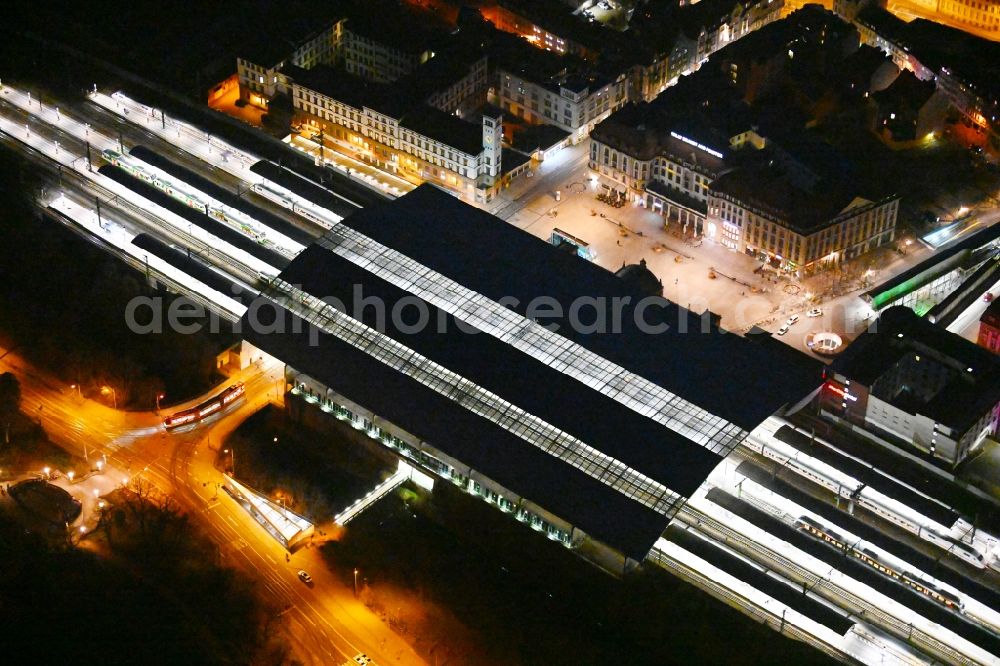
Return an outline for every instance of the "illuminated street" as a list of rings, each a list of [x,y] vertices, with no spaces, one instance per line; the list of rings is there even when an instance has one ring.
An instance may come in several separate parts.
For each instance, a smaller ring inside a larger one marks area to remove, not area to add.
[[[28,11],[0,29],[0,271],[7,287],[0,295],[0,537],[9,572],[0,577],[0,597],[12,596],[13,655],[26,654],[30,625],[69,624],[52,660],[88,659],[122,631],[122,660],[372,666],[396,664],[815,663],[1000,666],[1000,90],[993,10],[958,0],[933,12],[915,2],[789,6],[764,0],[740,4],[587,1],[335,0],[321,7],[295,0],[290,5],[192,6],[175,16],[144,4]],[[93,624],[81,620],[80,599],[93,600]]]

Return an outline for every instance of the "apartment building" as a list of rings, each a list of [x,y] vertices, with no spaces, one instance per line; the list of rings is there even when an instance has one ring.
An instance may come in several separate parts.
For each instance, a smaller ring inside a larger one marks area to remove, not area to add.
[[[494,197],[500,180],[502,161],[502,116],[485,114],[475,124],[400,94],[391,87],[346,76],[322,65],[312,69],[295,71],[292,99],[297,121],[323,133],[323,137],[340,151],[405,178],[435,184],[467,202],[486,203]]]
[[[331,22],[317,29],[298,32],[296,39],[275,38],[245,45],[243,55],[237,57],[237,70],[241,99],[255,106],[266,109],[271,100],[278,95],[290,95],[291,85],[285,69],[290,66],[309,69],[319,64],[331,64],[336,61],[338,52],[337,36],[342,24]],[[295,32],[297,25],[286,26],[286,32]]]
[[[277,32],[272,38],[250,41],[236,61],[242,99],[264,109],[276,95],[291,95],[291,83],[286,71],[289,66],[307,70],[317,65],[341,65],[349,74],[380,83],[389,83],[408,75],[435,56],[435,43],[442,35],[415,22],[400,23],[380,21],[377,8],[343,4],[341,16],[316,28],[311,21],[291,19],[287,24],[274,27]],[[396,5],[381,3],[383,11]]]
[[[1000,411],[1000,359],[994,354],[903,307],[896,306],[883,311],[877,323],[848,346],[826,372],[828,381],[820,395],[820,405],[826,414],[856,427],[857,431],[913,450],[929,458],[954,466],[966,459],[987,441],[996,436]]]
[[[682,8],[679,15],[683,33],[694,43],[692,69],[696,69],[718,50],[762,27],[781,18],[782,14],[783,0],[701,0],[700,2]]]
[[[854,258],[894,240],[899,203],[899,195],[863,196],[853,183],[811,171],[808,166],[775,150],[766,148],[755,152],[744,164],[723,174],[712,182],[709,189],[706,236],[731,249],[745,253],[782,270],[807,273]]]
[[[683,231],[699,235],[704,233],[710,184],[726,167],[726,154],[729,150],[729,141],[722,133],[695,119],[687,119],[665,122],[646,106],[629,106],[601,125],[591,135],[590,166],[603,189],[619,193],[663,216],[665,225],[680,224]]]
[[[596,125],[626,103],[628,83],[624,73],[614,77],[604,77],[594,74],[571,74],[563,70],[550,75],[539,74],[528,65],[513,71],[501,65],[497,71],[493,103],[504,110],[533,124],[551,124],[571,134],[571,142],[575,143],[585,139]]]

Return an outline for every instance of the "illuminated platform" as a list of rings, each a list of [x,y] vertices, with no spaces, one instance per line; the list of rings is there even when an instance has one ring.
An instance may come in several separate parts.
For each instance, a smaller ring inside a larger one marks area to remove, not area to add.
[[[225,488],[247,511],[250,515],[287,549],[292,550],[314,533],[314,525],[303,517],[275,503],[231,477],[226,477]]]

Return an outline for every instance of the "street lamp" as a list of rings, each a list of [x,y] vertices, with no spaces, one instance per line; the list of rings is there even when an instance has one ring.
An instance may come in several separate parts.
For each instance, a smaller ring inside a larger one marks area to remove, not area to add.
[[[357,587],[358,575],[359,571],[357,567],[353,569],[354,581],[354,596],[357,597],[358,593]]]
[[[160,400],[164,398],[166,394],[162,393],[157,393],[156,396],[156,409],[158,413],[160,409]]]
[[[234,453],[234,449],[224,449],[224,453],[229,453],[231,458],[231,471],[233,476],[235,477],[235,466]]]
[[[43,472],[47,479],[49,476],[51,471],[50,467],[47,466],[43,468]]]
[[[81,386],[78,384],[72,384],[70,389],[74,389],[77,391],[78,395],[79,398],[82,399],[82,393]]]
[[[101,393],[106,396],[110,394],[112,396],[114,409],[117,409],[116,389],[106,385],[101,387]]]

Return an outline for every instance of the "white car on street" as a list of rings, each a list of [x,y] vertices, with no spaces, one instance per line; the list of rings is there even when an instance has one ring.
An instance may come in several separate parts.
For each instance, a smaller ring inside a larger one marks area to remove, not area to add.
[[[786,324],[779,328],[777,332],[777,335],[782,336],[786,334],[789,330],[790,326],[786,322]]]
[[[821,308],[815,308],[807,311],[807,316],[811,318],[820,317],[824,314]]]
[[[793,325],[799,320],[799,316],[797,315],[793,315],[788,318],[788,319],[785,324],[786,327],[789,327]]]

